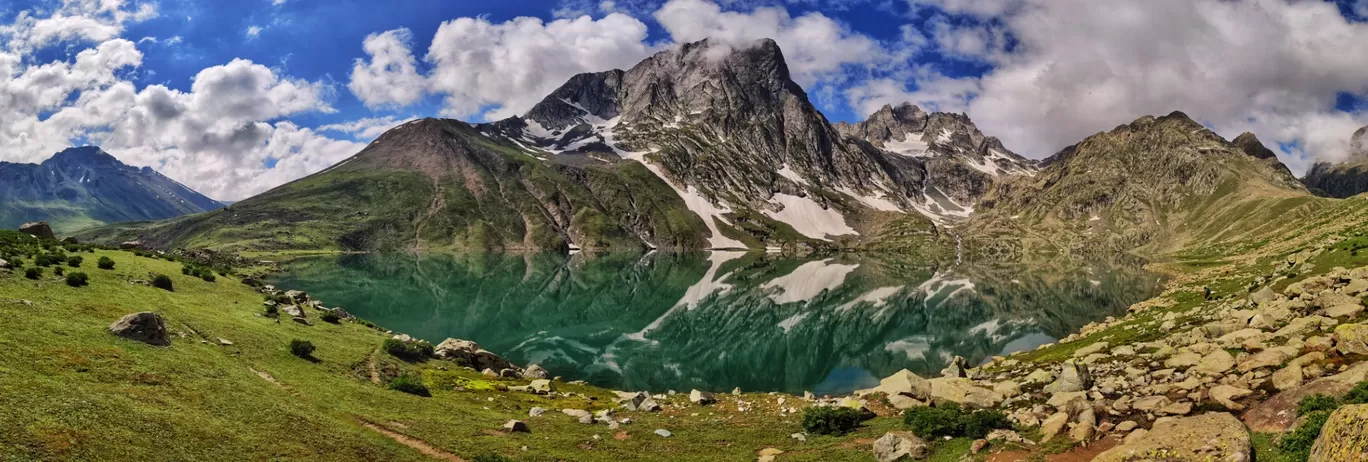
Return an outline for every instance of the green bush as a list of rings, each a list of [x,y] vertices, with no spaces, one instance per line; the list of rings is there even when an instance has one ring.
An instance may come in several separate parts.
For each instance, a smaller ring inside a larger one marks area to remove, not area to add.
[[[173,282],[169,276],[159,274],[154,276],[151,285],[154,287],[159,288],[165,290],[174,292]]]
[[[970,411],[955,403],[947,403],[936,407],[925,407],[909,409],[904,412],[904,424],[914,433],[923,438],[957,437],[982,438],[992,430],[1011,427],[1010,422],[1002,412],[987,410],[978,410]]]
[[[315,350],[315,346],[310,341],[298,339],[293,339],[290,343],[289,347],[292,354],[301,358],[310,358]]]
[[[98,260],[97,265],[99,269],[108,270],[112,270],[115,266],[115,262],[110,258],[106,256],[103,256]]]
[[[321,317],[322,320],[329,323],[338,324],[342,318],[335,313],[331,312],[325,312]]]
[[[279,309],[277,305],[267,305],[264,312],[266,316],[271,317],[277,317],[279,314]]]
[[[216,282],[216,276],[211,272],[206,271],[201,274],[200,278],[207,282]]]
[[[1368,404],[1368,381],[1364,381],[1359,383],[1344,396],[1343,402],[1347,404]]]
[[[424,360],[430,357],[434,354],[435,349],[430,343],[423,341],[404,341],[391,338],[384,341],[382,346],[385,351],[394,356],[409,361],[415,361]]]
[[[82,287],[88,285],[88,274],[81,272],[73,272],[66,275],[66,284],[72,287]]]
[[[504,456],[498,454],[491,453],[475,456],[472,460],[472,462],[513,462],[513,460]]]
[[[1338,407],[1339,403],[1335,398],[1320,394],[1304,397],[1299,401],[1295,411],[1298,416],[1303,416],[1318,411],[1332,411]]]
[[[42,277],[42,269],[38,267],[30,267],[25,269],[25,277],[32,280],[36,280]]]
[[[389,384],[390,389],[410,394],[426,397],[431,397],[430,393],[427,387],[422,383],[421,379],[415,376],[405,373],[391,380]]]
[[[802,427],[809,433],[825,435],[843,435],[855,430],[861,421],[861,416],[858,410],[843,406],[812,406],[804,409],[802,417]]]
[[[53,271],[54,275],[59,276],[63,276],[65,271],[64,267],[58,266],[53,269]]]
[[[1279,444],[1279,448],[1294,460],[1307,460],[1313,445],[1332,412],[1328,410],[1317,410],[1304,415],[1301,425],[1283,437]]]
[[[83,263],[84,259],[80,256],[72,256],[67,261],[67,265],[74,268],[79,268]]]

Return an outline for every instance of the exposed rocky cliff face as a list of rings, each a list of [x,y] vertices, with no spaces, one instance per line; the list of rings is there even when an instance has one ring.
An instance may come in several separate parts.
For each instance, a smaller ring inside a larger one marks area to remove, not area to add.
[[[1350,159],[1337,164],[1322,162],[1315,163],[1302,180],[1307,187],[1317,194],[1331,197],[1346,198],[1368,191],[1368,126],[1355,131],[1351,139]]]
[[[885,108],[858,125],[830,124],[791,78],[780,48],[771,40],[739,44],[711,41],[686,44],[660,53],[629,69],[576,76],[525,115],[481,127],[488,136],[502,136],[538,152],[547,162],[573,164],[637,160],[668,183],[708,225],[712,248],[860,242],[873,234],[868,214],[917,212],[942,225],[967,217],[978,198],[1001,176],[1031,172],[1034,165],[978,131],[966,116],[940,113],[928,114],[911,105]]]
[[[21,164],[0,162],[0,228],[12,228],[29,221],[49,221],[60,232],[108,222],[161,219],[212,210],[222,205],[148,168],[137,168],[126,165],[96,147],[83,147],[64,150],[40,164]]]

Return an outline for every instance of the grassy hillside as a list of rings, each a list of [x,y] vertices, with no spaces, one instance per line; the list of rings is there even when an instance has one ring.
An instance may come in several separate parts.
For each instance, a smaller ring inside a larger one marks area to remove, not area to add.
[[[356,156],[332,168],[217,211],[160,222],[126,223],[93,229],[79,234],[83,239],[111,243],[136,239],[158,247],[199,247],[239,250],[331,249],[340,250],[562,250],[572,247],[643,251],[649,243],[662,248],[702,248],[708,230],[663,181],[635,162],[609,163],[593,161],[583,166],[548,163],[511,144],[492,141],[460,121],[429,119],[408,124],[385,134]]]
[[[805,444],[788,437],[801,429],[796,415],[781,415],[773,395],[720,396],[721,402],[705,408],[690,405],[683,394],[665,399],[666,411],[655,413],[618,412],[635,421],[611,432],[604,424],[584,425],[558,411],[564,408],[599,410],[613,407],[610,391],[557,382],[558,389],[573,395],[555,398],[495,390],[498,386],[525,385],[526,380],[490,379],[442,360],[408,364],[377,349],[388,335],[356,322],[329,324],[312,314],[312,327],[262,316],[262,296],[230,275],[211,282],[180,274],[181,263],[97,249],[78,270],[90,275],[88,287],[69,287],[47,267],[39,280],[25,279],[23,272],[0,270],[0,406],[0,460],[433,460],[391,437],[398,434],[467,460],[493,452],[518,460],[748,460],[766,446],[790,451],[785,460],[866,460],[868,447],[852,441],[875,437],[898,424],[896,418],[877,418],[846,437],[811,436]],[[151,310],[164,316],[174,344],[163,349],[117,338],[106,327],[125,314]],[[371,381],[372,366],[382,383],[403,372],[421,375],[433,394],[426,398],[394,391]],[[313,361],[292,356],[287,346],[292,339],[307,339],[317,346]],[[514,417],[528,422],[533,433],[504,433],[498,427]],[[170,275],[175,293],[144,285],[153,273]],[[99,257],[111,257],[117,264],[111,271],[94,268]],[[549,410],[543,417],[528,418],[528,410],[536,405]],[[737,412],[737,399],[752,403],[748,412]],[[674,432],[669,439],[652,434],[658,428]],[[787,406],[805,406],[802,400],[789,396]]]

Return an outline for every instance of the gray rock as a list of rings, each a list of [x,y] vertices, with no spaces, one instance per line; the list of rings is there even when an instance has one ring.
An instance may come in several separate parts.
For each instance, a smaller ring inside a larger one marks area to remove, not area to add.
[[[672,432],[669,431],[664,429],[656,429],[653,433],[661,437],[668,438],[673,436]]]
[[[567,415],[577,419],[581,424],[590,424],[594,423],[594,418],[592,414],[586,410],[574,409],[563,409],[562,412]]]
[[[127,315],[110,325],[109,330],[117,336],[157,346],[167,346],[172,345],[161,316],[151,312],[142,312]]]
[[[534,380],[529,384],[529,388],[532,392],[543,395],[553,393],[556,391],[554,384],[551,380],[545,379],[540,379],[538,380]]]
[[[1058,412],[1045,419],[1041,424],[1042,442],[1048,441],[1061,432],[1070,420],[1069,414],[1064,412]]]
[[[534,407],[529,410],[529,417],[539,417],[543,415],[546,411],[546,409],[541,407]]]
[[[655,412],[661,409],[660,405],[648,394],[644,392],[638,392],[636,393],[620,393],[618,402],[622,404],[624,408],[633,411]]]
[[[521,376],[525,379],[549,379],[549,374],[547,370],[536,364],[529,365],[523,372]]]
[[[1062,370],[1058,378],[1052,383],[1044,387],[1043,391],[1047,393],[1071,392],[1082,391],[1086,390],[1092,387],[1093,381],[1090,373],[1086,365],[1071,361],[1066,361],[1063,365]]]
[[[921,460],[925,459],[928,452],[926,443],[914,434],[906,431],[895,431],[886,433],[873,443],[873,451],[877,461],[882,462],[899,462]]]
[[[31,235],[41,239],[54,240],[56,239],[54,234],[51,228],[47,222],[32,222],[21,225],[18,229],[19,232]]]
[[[962,356],[954,356],[950,363],[946,368],[942,370],[942,376],[945,377],[960,378],[967,377],[967,372],[968,367],[967,362]]]
[[[530,433],[530,429],[526,423],[518,420],[511,420],[503,425],[503,429],[509,432],[513,432]]]
[[[1099,454],[1092,462],[1117,462],[1141,460],[1154,454],[1166,454],[1165,460],[1194,460],[1228,462],[1249,462],[1252,456],[1250,436],[1244,425],[1230,413],[1208,413],[1198,416],[1157,421],[1152,430],[1142,434],[1140,430],[1127,437],[1124,444]]]
[[[689,399],[693,404],[700,405],[708,405],[716,402],[716,398],[714,393],[702,391],[695,389],[690,392]]]

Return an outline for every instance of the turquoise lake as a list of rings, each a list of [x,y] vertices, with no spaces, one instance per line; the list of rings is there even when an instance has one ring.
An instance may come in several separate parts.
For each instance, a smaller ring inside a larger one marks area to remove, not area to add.
[[[437,343],[449,337],[472,340],[520,365],[539,363],[554,375],[622,390],[751,390],[837,394],[877,385],[878,379],[904,368],[925,376],[937,374],[956,355],[976,365],[995,355],[1033,349],[1077,330],[1088,322],[1123,313],[1128,306],[1157,294],[1163,282],[1157,275],[1143,271],[1138,264],[1065,262],[1028,265],[960,265],[937,267],[882,256],[844,254],[820,258],[788,258],[760,253],[714,252],[687,254],[655,253],[644,255],[349,255],[306,258],[292,261],[270,282],[285,288],[305,290],[326,303],[383,326]]]

